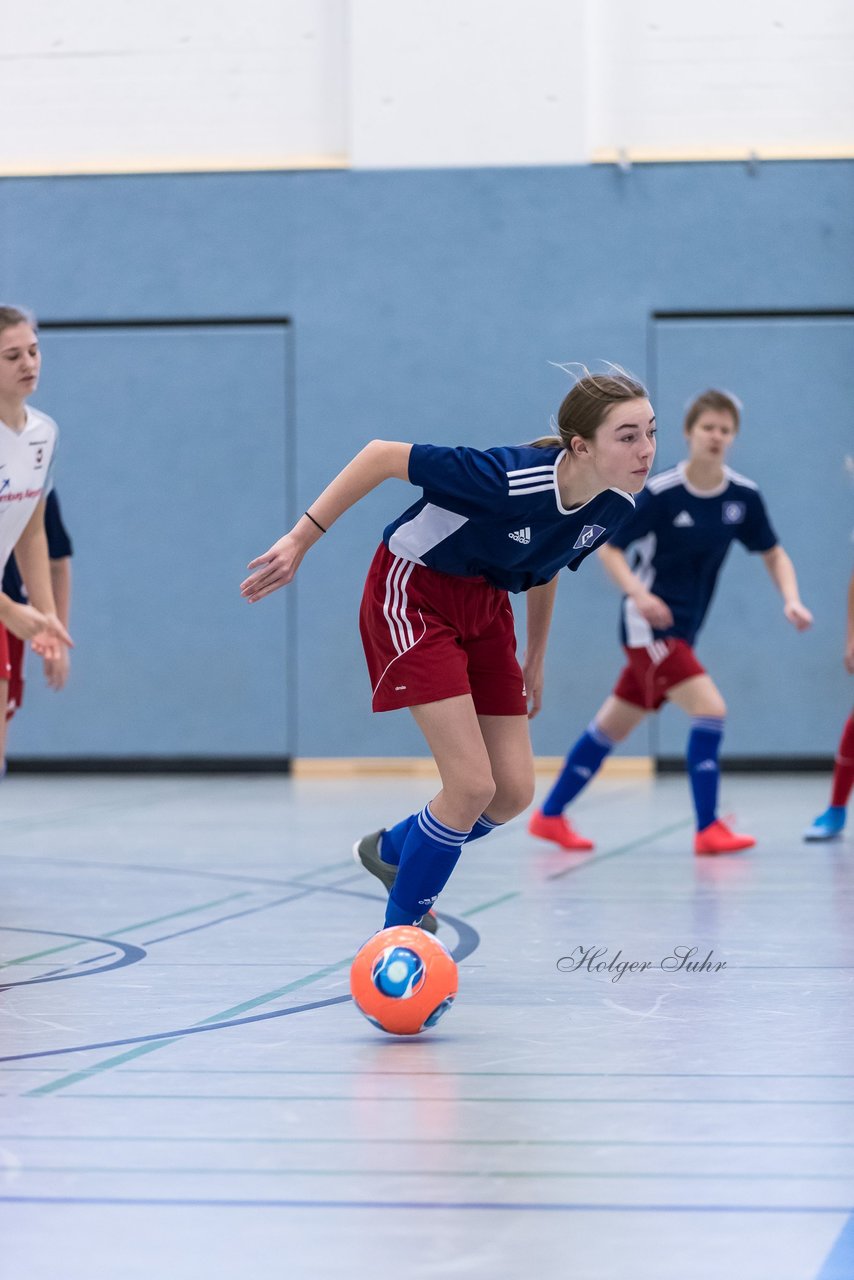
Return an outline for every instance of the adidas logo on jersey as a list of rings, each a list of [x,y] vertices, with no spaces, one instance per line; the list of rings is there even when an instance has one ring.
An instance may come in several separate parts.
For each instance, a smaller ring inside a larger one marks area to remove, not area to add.
[[[528,527],[508,533],[509,538],[523,545],[528,545],[531,540],[530,528]]]
[[[673,519],[673,527],[694,527],[694,521],[689,512],[684,510]]]

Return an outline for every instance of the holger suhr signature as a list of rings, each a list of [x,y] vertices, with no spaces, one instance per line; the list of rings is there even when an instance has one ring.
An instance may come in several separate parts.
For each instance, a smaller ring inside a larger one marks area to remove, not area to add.
[[[619,950],[608,960],[608,947],[586,947],[580,944],[568,955],[559,958],[556,966],[560,972],[577,972],[581,970],[610,976],[611,982],[617,982],[627,973],[642,973],[648,970],[658,970],[670,973],[716,973],[726,968],[727,964],[725,960],[714,961],[714,952],[710,949],[703,959],[699,959],[699,949],[695,946],[675,946],[668,955],[659,961],[621,959],[623,950]]]

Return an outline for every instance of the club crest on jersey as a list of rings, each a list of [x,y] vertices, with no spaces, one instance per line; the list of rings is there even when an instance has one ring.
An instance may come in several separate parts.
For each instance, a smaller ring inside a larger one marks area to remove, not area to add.
[[[689,512],[683,510],[673,519],[673,527],[694,527],[694,521]]]
[[[523,545],[529,545],[531,540],[531,535],[529,526],[524,528],[508,533],[509,538]]]
[[[605,526],[593,525],[585,525],[574,544],[574,549],[589,548],[605,531]]]
[[[741,523],[745,520],[746,509],[745,504],[741,502],[724,502],[722,510],[722,517],[723,523],[732,525]]]

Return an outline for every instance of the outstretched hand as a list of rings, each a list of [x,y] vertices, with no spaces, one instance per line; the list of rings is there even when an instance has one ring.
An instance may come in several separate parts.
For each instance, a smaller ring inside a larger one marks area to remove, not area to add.
[[[241,583],[240,593],[248,602],[255,602],[267,596],[281,587],[291,582],[305,553],[305,548],[300,546],[292,534],[286,534],[267,551],[249,563],[248,568],[255,571]]]
[[[807,630],[813,623],[813,616],[809,610],[799,602],[787,603],[784,607],[784,616],[799,632]]]

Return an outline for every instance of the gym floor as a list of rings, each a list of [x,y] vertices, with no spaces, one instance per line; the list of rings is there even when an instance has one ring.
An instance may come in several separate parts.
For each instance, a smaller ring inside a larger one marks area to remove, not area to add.
[[[760,840],[750,853],[708,860],[693,856],[690,801],[684,778],[597,780],[574,809],[578,827],[598,842],[594,854],[570,855],[531,839],[521,818],[467,850],[439,904],[440,934],[459,962],[458,1002],[435,1028],[411,1039],[382,1035],[357,1012],[348,993],[352,954],[383,921],[382,887],[352,862],[352,841],[422,805],[435,788],[428,778],[66,777],[11,775],[1,787],[0,1276],[7,1280],[307,1278],[447,1277],[621,1280],[849,1280],[854,1273],[854,903],[851,838],[827,846],[802,844],[800,831],[827,802],[827,778],[801,774],[724,777],[725,809]]]

